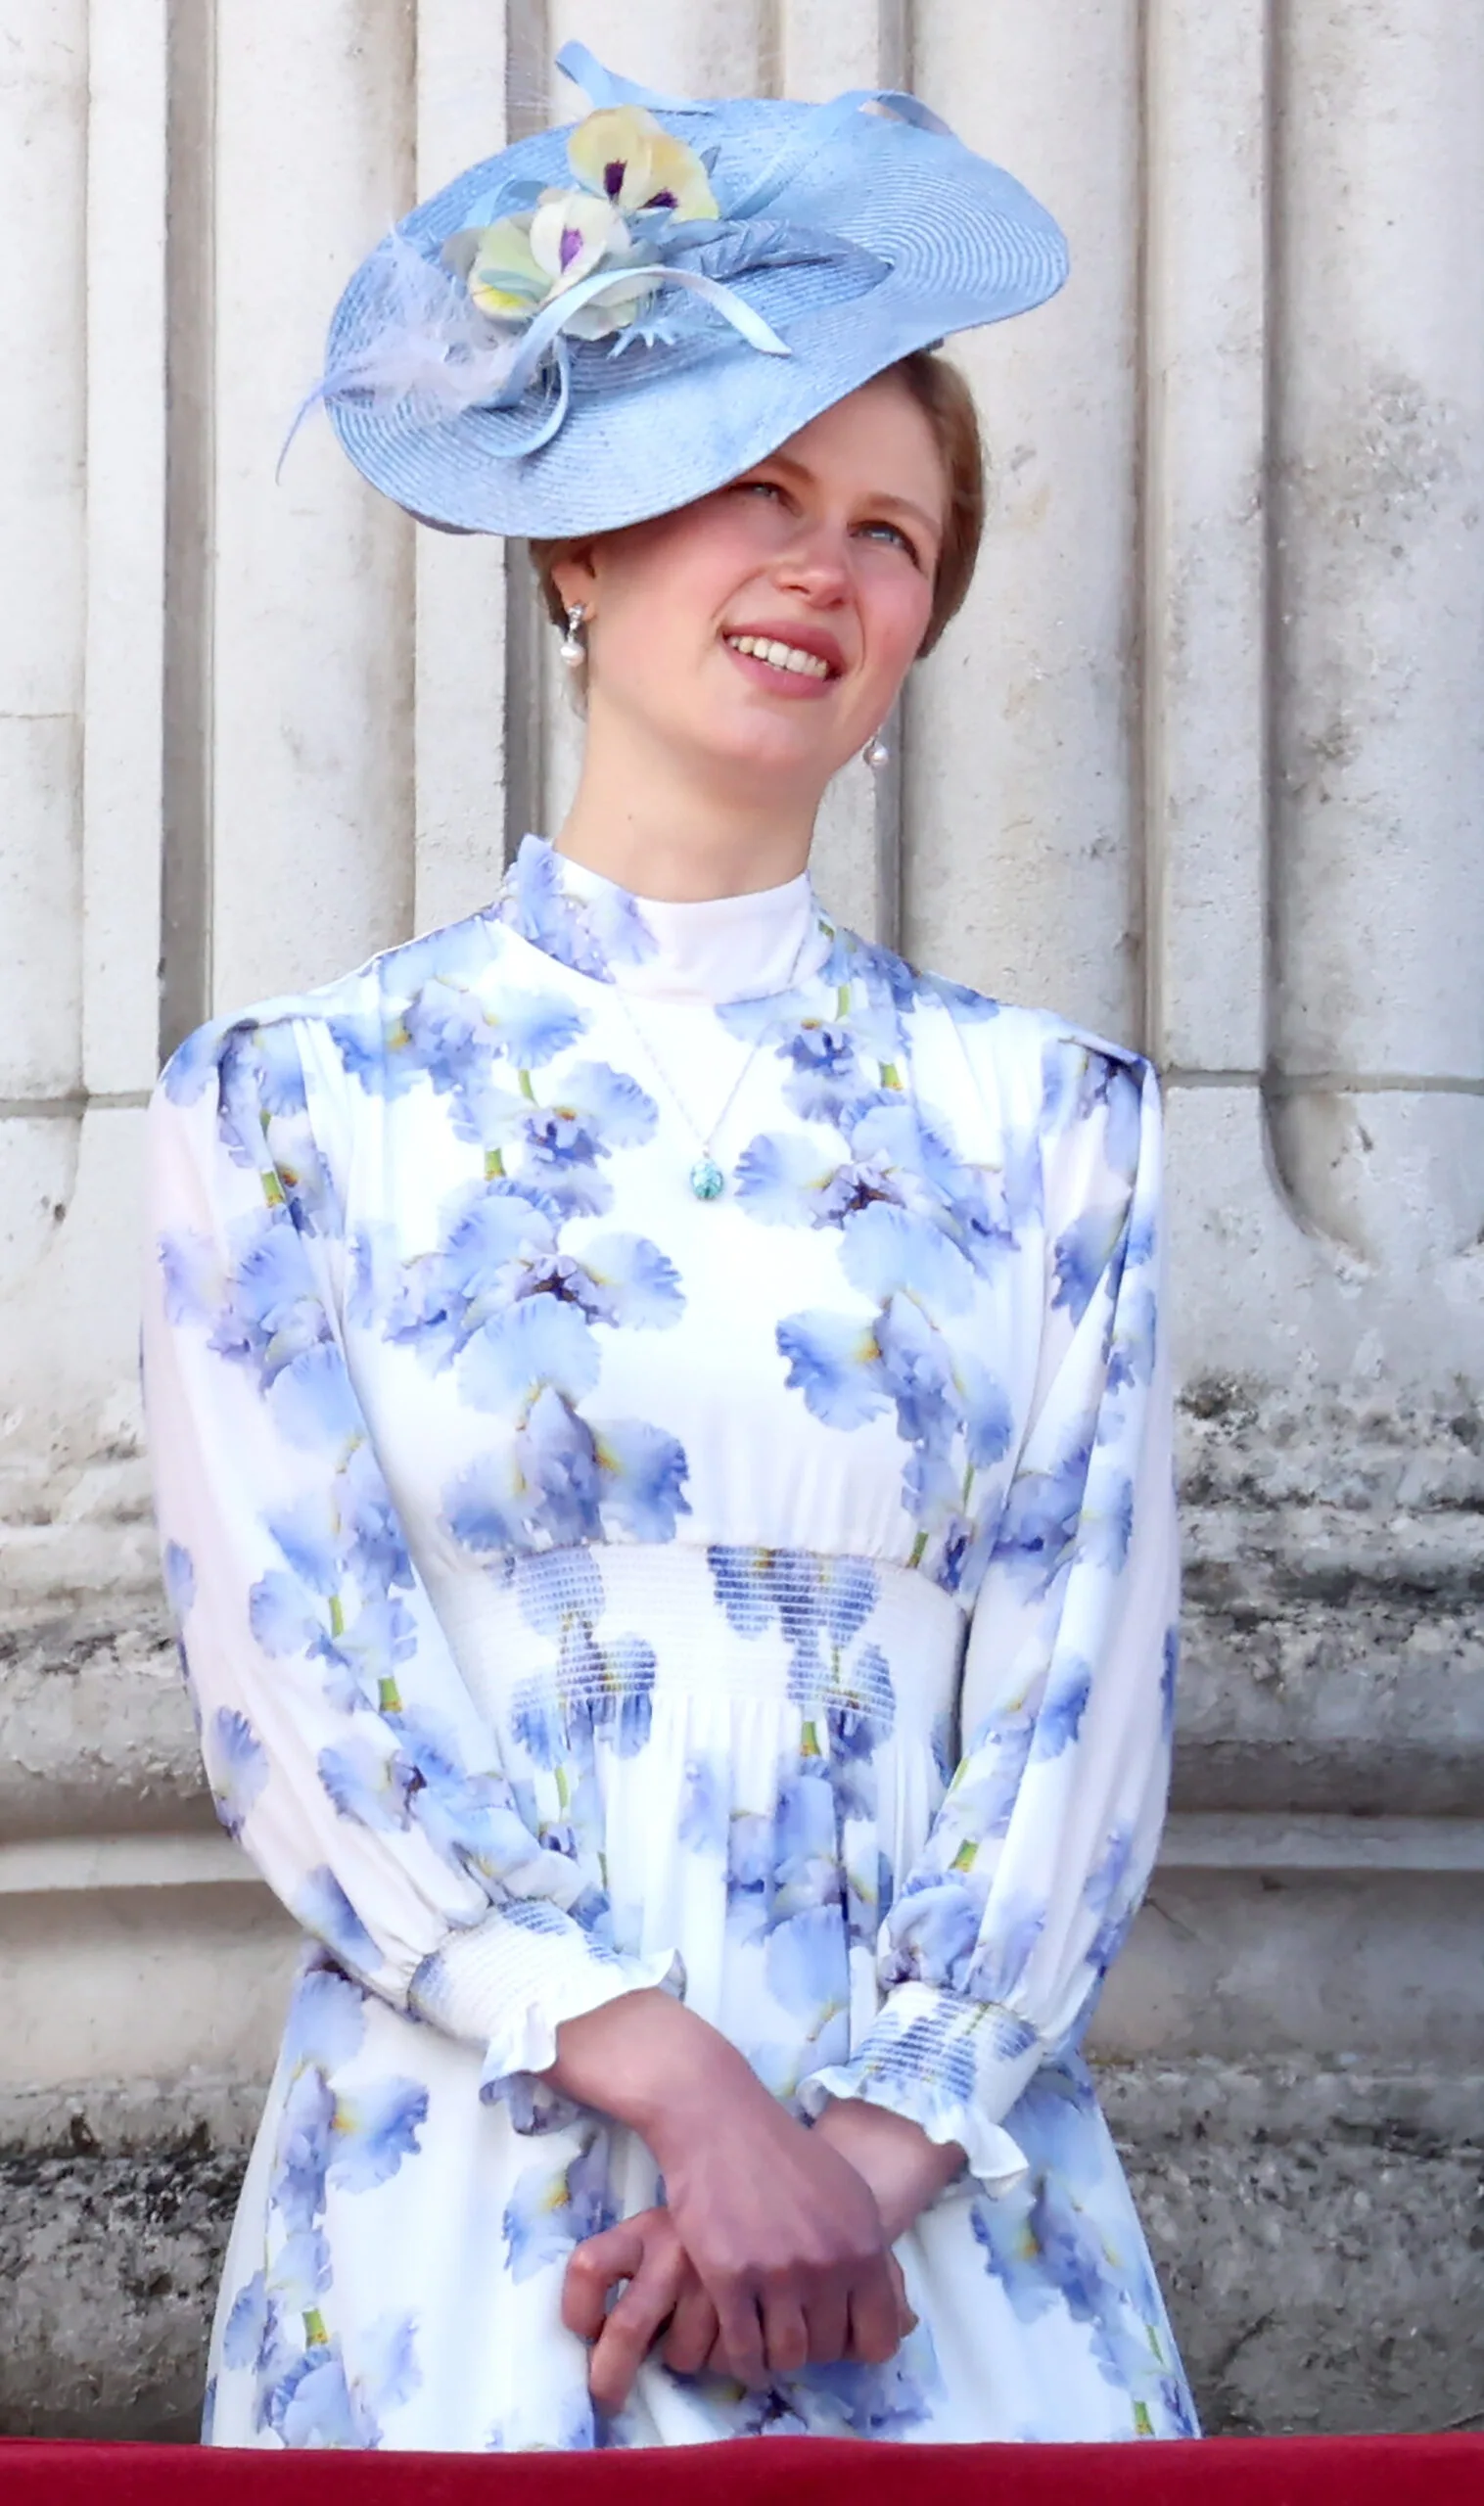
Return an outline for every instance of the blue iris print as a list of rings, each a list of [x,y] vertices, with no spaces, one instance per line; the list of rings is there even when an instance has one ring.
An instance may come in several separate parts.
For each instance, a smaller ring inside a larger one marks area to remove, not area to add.
[[[236,1709],[219,1708],[202,1732],[203,1752],[217,1817],[228,1833],[239,1838],[248,1815],[268,1781],[267,1755],[248,1717]]]
[[[345,1965],[353,1970],[374,1972],[380,1962],[377,1948],[342,1885],[327,1865],[307,1872],[296,1890],[291,1910],[303,1928],[328,1946]]]
[[[1053,1250],[1053,1264],[1056,1280],[1053,1307],[1066,1308],[1074,1324],[1081,1322],[1114,1261],[1124,1230],[1125,1212],[1117,1207],[1087,1210],[1057,1237]]]
[[[460,1473],[445,1494],[444,1520],[453,1537],[470,1550],[501,1554],[603,1538],[609,1526],[638,1540],[672,1540],[677,1516],[687,1512],[685,1453],[675,1437],[643,1421],[589,1421],[576,1406],[596,1384],[600,1362],[598,1345],[579,1307],[543,1294],[494,1316],[466,1353],[460,1371],[466,1396],[475,1406],[500,1411],[514,1421],[508,1440]]]
[[[326,1694],[350,1706],[364,1698],[389,1705],[397,1702],[395,1670],[416,1653],[416,1624],[397,1592],[411,1588],[413,1575],[402,1530],[359,1415],[352,1409],[343,1362],[336,1351],[331,1365],[306,1371],[291,1385],[295,1439],[308,1443],[321,1435],[336,1466],[263,1520],[286,1565],[266,1571],[249,1593],[249,1619],[257,1642],[272,1659],[305,1654],[324,1665]],[[340,1439],[349,1430],[357,1439],[343,1453]]]
[[[806,2022],[808,2044],[821,2046],[833,2022],[847,2014],[851,1998],[846,1935],[835,1904],[810,1907],[771,1926],[765,1937],[765,1970],[769,1992],[783,2008]],[[816,2061],[832,2059],[829,2051],[815,2056]]]
[[[1168,1744],[1173,1737],[1176,1713],[1180,1652],[1180,1634],[1178,1625],[1167,1628],[1162,1648],[1161,1712],[1162,1739]]]
[[[395,2173],[405,2158],[415,2156],[428,2103],[427,2091],[409,2080],[383,2081],[359,2107],[337,2094],[324,2070],[310,2066],[293,2079],[284,2102],[275,2151],[274,2207],[291,2235],[310,2236],[319,2222],[331,2184],[354,2192],[372,2189]],[[322,2265],[316,2263],[309,2295],[323,2293]]]
[[[244,2284],[231,2308],[223,2334],[223,2364],[252,2370],[258,2391],[258,2424],[272,2426],[288,2444],[379,2442],[378,2415],[408,2397],[418,2385],[410,2319],[375,2325],[357,2339],[356,2374],[348,2380],[324,2312],[335,2288],[324,2215],[331,2191],[356,2197],[379,2189],[419,2154],[429,2102],[426,2087],[408,2078],[379,2077],[359,2087],[345,2086],[336,2076],[360,2053],[365,2030],[364,1996],[347,1977],[313,1967],[300,1980],[291,2009],[280,2065],[286,2076],[273,2149],[269,2208],[279,2233],[270,2264]]]
[[[533,1194],[564,1215],[598,1214],[612,1205],[612,1185],[602,1167],[617,1149],[638,1145],[653,1136],[659,1118],[653,1101],[634,1080],[598,1062],[568,1062],[550,1092],[542,1094],[535,1076],[568,1055],[591,1023],[588,1013],[560,994],[503,988],[492,995],[476,967],[467,981],[455,971],[434,975],[382,1009],[332,1019],[329,1030],[348,1070],[368,1091],[395,1098],[423,1080],[449,1101],[453,1134],[483,1150],[485,1175],[491,1180],[519,1171]],[[389,962],[405,980],[408,973],[398,954]]]
[[[839,1230],[842,1272],[876,1307],[868,1318],[821,1308],[784,1318],[776,1332],[789,1382],[822,1423],[847,1433],[894,1412],[898,1435],[910,1449],[902,1477],[903,1502],[917,1529],[911,1557],[948,1591],[973,1598],[995,1549],[997,1483],[988,1475],[1009,1451],[1013,1415],[1007,1392],[970,1343],[973,1281],[995,1281],[1028,1230],[1040,1227],[1043,1199],[1039,1138],[1026,1127],[1004,1138],[997,1168],[961,1155],[949,1126],[911,1090],[906,1013],[940,1003],[957,1024],[997,1016],[997,1004],[953,986],[918,979],[886,952],[838,939],[821,980],[835,985],[838,1016],[830,1022],[798,998],[727,1005],[719,1014],[738,1033],[770,1045],[789,1067],[783,1090],[795,1112],[841,1137],[846,1153],[796,1134],[757,1136],[739,1160],[737,1201],[759,1224]],[[1047,1081],[1065,1120],[1087,1120],[1094,1099],[1108,1103],[1115,1159],[1138,1141],[1139,1089],[1124,1067],[1083,1050],[1070,1081],[1065,1047],[1047,1055]],[[1056,1251],[1057,1301],[1078,1319],[1109,1276],[1119,1218],[1095,1212],[1064,1232]],[[1133,1330],[1127,1369],[1140,1363],[1139,1332]]]
[[[951,1337],[946,1326],[971,1309],[976,1277],[970,1262],[937,1225],[880,1200],[848,1217],[842,1228],[841,1265],[848,1281],[876,1305],[868,1322],[821,1310],[790,1317],[777,1326],[777,1347],[789,1365],[788,1381],[823,1424],[850,1431],[890,1411],[895,1413],[897,1434],[911,1449],[903,1476],[904,1501],[919,1526],[910,1562],[921,1564],[932,1542],[938,1545],[937,1576],[947,1589],[972,1591],[986,1563],[971,1504],[975,1475],[1005,1455],[1013,1426],[1008,1396],[981,1360]]]
[[[1158,1338],[1156,1294],[1152,1282],[1133,1285],[1128,1273],[1153,1258],[1152,1233],[1140,1250],[1132,1231],[1125,1253],[1125,1269],[1112,1343],[1109,1352],[1107,1381],[1109,1394],[1115,1395],[1151,1382]]]
[[[792,1551],[712,1545],[707,1553],[717,1598],[736,1633],[755,1640],[776,1623],[790,1648],[789,1697],[809,1716],[805,1740],[817,1747],[819,1724],[829,1738],[829,1777],[840,1815],[867,1815],[873,1806],[866,1771],[878,1745],[891,1736],[897,1713],[891,1667],[878,1643],[857,1644],[879,1599],[879,1575],[869,1560]]]
[[[396,1665],[413,1660],[417,1649],[415,1621],[406,1606],[394,1597],[362,1603],[348,1621],[343,1597],[334,1593],[316,1606],[296,1576],[272,1569],[253,1587],[249,1599],[249,1623],[255,1642],[269,1659],[289,1659],[305,1655],[322,1665],[321,1678],[326,1700],[342,1710],[354,1711],[361,1703],[394,1705],[397,1701]]]
[[[234,1230],[233,1257],[226,1278],[211,1300],[209,1346],[216,1353],[251,1369],[264,1391],[291,1362],[325,1344],[331,1336],[323,1303],[301,1237],[283,1211],[268,1211]],[[194,1300],[200,1276],[195,1248],[167,1241],[162,1251],[167,1276],[180,1300]]]
[[[677,1832],[681,1845],[700,1857],[724,1863],[727,1857],[731,1810],[731,1784],[729,1770],[723,1761],[695,1756],[685,1762],[682,1802]]]
[[[569,881],[566,864],[549,844],[530,834],[522,842],[494,912],[547,956],[596,981],[612,982],[614,966],[642,964],[653,955],[658,945],[638,901],[626,891],[604,880],[579,886]]]
[[[1022,1703],[995,1714],[969,1737],[963,1764],[953,1781],[951,1811],[955,1826],[969,1835],[991,1842],[1000,1840],[1007,1833],[1036,1735],[1035,1712]]]
[[[948,1590],[972,1596],[988,1563],[990,1487],[974,1480],[1008,1452],[1012,1421],[1008,1396],[957,1329],[972,1310],[976,1279],[994,1277],[1039,1209],[1039,1165],[1016,1152],[997,1174],[960,1157],[947,1126],[904,1091],[905,1011],[922,998],[921,986],[888,954],[838,944],[824,978],[837,981],[841,1012],[837,1024],[802,1015],[797,1001],[731,1004],[720,1013],[736,1031],[770,1044],[791,1070],[783,1091],[796,1112],[843,1136],[845,1156],[794,1135],[758,1136],[738,1161],[738,1204],[763,1225],[838,1229],[845,1277],[876,1305],[871,1320],[820,1309],[785,1318],[775,1335],[793,1388],[821,1422],[848,1433],[894,1410],[899,1437],[911,1448],[903,1475],[903,1501],[918,1528],[912,1555]]]
[[[997,1530],[992,1557],[1029,1595],[1045,1595],[1072,1564],[1087,1487],[1092,1428],[1079,1421],[1053,1462],[1042,1469],[1021,1466],[1010,1483]]]
[[[609,2183],[609,2133],[588,2126],[579,2152],[564,2163],[536,2160],[525,2164],[504,2210],[502,2223],[507,2263],[514,2281],[522,2283],[554,2264],[565,2261],[578,2244],[613,2225],[620,2212]]]
[[[168,1603],[177,1622],[183,1622],[194,1605],[196,1595],[196,1578],[194,1564],[189,1552],[179,1543],[169,1539],[162,1548],[162,1571]]]
[[[1070,1049],[1065,1036],[1047,1037],[1043,1055],[1043,1129],[1048,1136],[1078,1130],[1101,1114],[1104,1161],[1130,1183],[1136,1170],[1142,1132],[1142,1080],[1147,1066],[1138,1055],[1108,1046],[1080,1042]]]
[[[619,1533],[635,1540],[663,1542],[674,1539],[677,1519],[691,1510],[684,1489],[688,1463],[678,1440],[643,1421],[590,1422],[575,1407],[574,1376],[542,1380],[542,1369],[533,1366],[519,1382],[515,1421],[507,1444],[459,1472],[445,1493],[442,1521],[460,1546],[503,1559],[506,1553],[567,1546]]]
[[[563,1243],[566,1210],[550,1170],[566,1151],[554,1141],[539,1183],[497,1178],[464,1191],[454,1205],[439,1250],[396,1265],[375,1236],[356,1243],[355,1312],[365,1322],[381,1307],[388,1340],[412,1347],[435,1371],[455,1365],[464,1401],[512,1421],[510,1434],[456,1478],[445,1494],[444,1522],[463,1547],[495,1555],[602,1538],[608,1526],[638,1539],[669,1540],[687,1506],[685,1453],[675,1438],[640,1420],[589,1421],[578,1407],[596,1386],[602,1366],[598,1329],[671,1329],[685,1310],[674,1265],[649,1239],[624,1231],[599,1236],[575,1253]],[[654,1109],[642,1098],[646,1128]]]
[[[1087,1962],[1100,1982],[1122,1946],[1136,1911],[1138,1892],[1136,1881],[1130,1883],[1135,1842],[1132,1828],[1123,1824],[1112,1831],[1102,1854],[1085,1881],[1082,1902],[1099,1920]]]
[[[176,1049],[164,1066],[161,1084],[169,1101],[186,1107],[199,1101],[209,1087],[218,1085],[225,1039],[220,1027],[209,1022],[193,1031]]]
[[[674,1267],[647,1238],[617,1234],[597,1238],[580,1257],[562,1249],[558,1214],[521,1190],[488,1186],[464,1208],[440,1253],[410,1267],[413,1296],[389,1316],[389,1338],[412,1342],[436,1366],[462,1359],[461,1381],[481,1407],[501,1407],[520,1394],[527,1361],[517,1353],[521,1335],[537,1335],[536,1371],[551,1364],[571,1377],[575,1396],[595,1381],[598,1344],[587,1335],[587,1324],[663,1329],[675,1324],[685,1304]],[[502,1345],[512,1353],[490,1363],[488,1398],[481,1397],[482,1347]]]
[[[229,2369],[246,2369],[254,2375],[259,2394],[259,2411],[301,2354],[296,2333],[301,2338],[301,2322],[268,2287],[266,2271],[258,2270],[242,2286],[230,2309],[222,2338],[222,2364]]]
[[[1053,1670],[1044,1698],[1037,1714],[1031,1755],[1034,1761],[1057,1757],[1077,1739],[1091,1695],[1092,1676],[1090,1665],[1075,1656],[1058,1663]]]
[[[650,1737],[656,1655],[648,1640],[627,1631],[599,1637],[595,1629],[606,1605],[598,1560],[588,1548],[537,1554],[514,1561],[513,1583],[522,1612],[530,1624],[556,1643],[557,1658],[548,1669],[517,1685],[511,1698],[511,1728],[535,1763],[553,1770],[571,1758],[579,1735],[598,1735],[622,1756],[635,1756]]]
[[[518,1811],[510,1785],[498,1770],[471,1770],[464,1762],[452,1734],[428,1717],[396,1705],[374,1717],[357,1718],[341,1741],[321,1751],[316,1764],[320,1782],[340,1816],[372,1831],[421,1831],[437,1853],[483,1876],[510,1882],[521,1873],[538,1889],[543,1856]]]
[[[267,2420],[287,2447],[329,2447],[374,2449],[382,2443],[382,2418],[411,2398],[423,2382],[415,2350],[415,2323],[411,2316],[385,2316],[357,2339],[357,2371],[350,2374],[335,2341],[312,2343],[275,2389],[268,2405]]]
[[[459,1099],[490,1083],[494,1064],[501,1064],[513,1075],[537,1070],[571,1048],[590,1023],[584,1011],[562,993],[531,991],[503,984],[496,993],[479,979],[488,966],[488,940],[477,923],[461,927],[467,936],[467,963],[452,962],[425,971],[414,951],[398,951],[386,961],[386,977],[394,984],[373,1007],[334,1014],[328,1022],[329,1036],[347,1072],[370,1094],[395,1100],[426,1080],[436,1093]]]
[[[529,1108],[522,1128],[526,1151],[520,1167],[521,1179],[566,1216],[603,1214],[612,1204],[613,1186],[600,1166],[616,1149],[641,1145],[654,1136],[659,1118],[656,1104],[636,1081],[598,1062],[580,1062],[567,1067],[552,1097]]]
[[[977,2201],[971,2211],[972,2228],[988,2272],[998,2282],[1018,2321],[1039,2323],[1059,2303],[1091,2333],[1092,2354],[1108,2383],[1131,2397],[1131,2433],[1151,2434],[1155,2417],[1173,2433],[1195,2435],[1196,2429],[1167,2332],[1157,2290],[1144,2260],[1126,2251],[1106,2210],[1105,2139],[1090,2082],[1080,2063],[1046,2065],[1006,2118],[1029,2162],[1027,2174],[993,2201]]]

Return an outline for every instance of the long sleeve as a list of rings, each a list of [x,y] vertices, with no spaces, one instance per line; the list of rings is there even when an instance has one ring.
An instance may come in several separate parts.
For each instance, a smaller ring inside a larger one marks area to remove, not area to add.
[[[1043,2060],[1082,2035],[1104,1974],[1139,1903],[1157,1849],[1168,1786],[1178,1601],[1168,1360],[1158,1315],[1160,1123],[1156,1082],[1148,1068],[1063,1042],[1048,1053],[1043,1142],[1046,1296],[1037,1387],[970,1625],[961,1700],[961,1758],[919,1859],[903,1880],[880,1935],[880,2014],[850,2061],[813,2076],[804,2096],[816,2113],[830,2096],[863,2098],[912,2117],[938,2142],[963,2145],[971,2171],[995,2188],[1012,2181],[1024,2162],[1003,2119]]]
[[[205,1030],[176,1056],[158,1090],[150,1120],[151,1252],[144,1295],[144,1383],[167,1582],[216,1810],[296,1919],[372,1991],[484,2052],[486,2091],[554,2061],[556,2025],[630,1989],[672,1979],[674,1961],[622,1956],[611,1945],[601,1875],[532,1833],[501,1766],[497,1741],[466,1687],[412,1561],[348,1367],[340,1308],[341,1214],[319,1125],[335,1121],[295,1020]]]

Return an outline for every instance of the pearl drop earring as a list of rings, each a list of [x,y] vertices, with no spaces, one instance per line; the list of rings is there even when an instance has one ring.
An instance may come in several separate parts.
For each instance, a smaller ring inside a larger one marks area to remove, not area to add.
[[[862,751],[863,763],[874,772],[878,772],[891,762],[891,749],[878,731]]]
[[[588,614],[584,604],[576,604],[568,608],[566,631],[559,648],[560,659],[567,668],[574,670],[581,668],[587,658],[583,627]]]

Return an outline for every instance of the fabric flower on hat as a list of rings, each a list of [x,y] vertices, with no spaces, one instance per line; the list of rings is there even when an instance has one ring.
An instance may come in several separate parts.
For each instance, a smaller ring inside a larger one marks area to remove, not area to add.
[[[647,110],[630,105],[594,111],[576,127],[569,142],[569,162],[580,185],[611,202],[619,212],[629,214],[646,209],[666,209],[683,220],[713,219],[719,212],[704,164],[692,149],[670,133]]]
[[[473,303],[499,323],[521,323],[580,282],[611,268],[615,284],[574,310],[563,327],[578,338],[601,339],[632,323],[656,291],[651,277],[623,282],[622,271],[651,259],[653,248],[636,240],[628,219],[655,215],[688,221],[715,219],[718,211],[705,167],[692,150],[669,133],[646,110],[626,106],[592,113],[575,129],[568,144],[569,162],[579,187],[546,189],[533,208],[451,239],[443,255],[464,277]]]

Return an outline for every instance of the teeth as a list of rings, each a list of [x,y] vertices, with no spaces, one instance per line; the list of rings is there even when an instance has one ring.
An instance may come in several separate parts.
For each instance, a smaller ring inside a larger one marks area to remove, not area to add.
[[[740,634],[726,636],[724,640],[739,653],[762,659],[778,669],[821,678],[829,676],[829,664],[820,657],[774,639]]]

